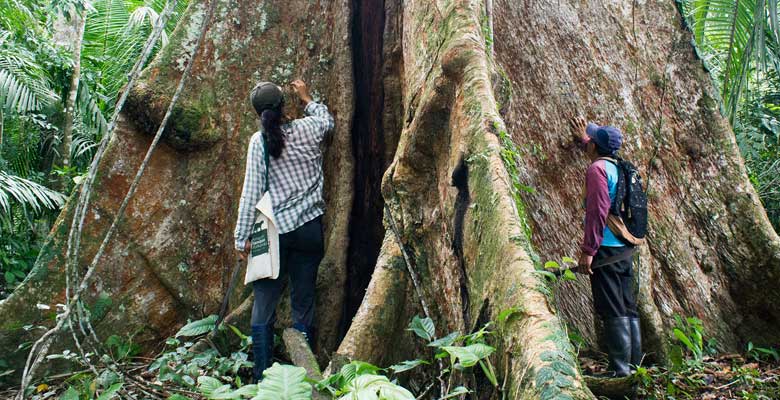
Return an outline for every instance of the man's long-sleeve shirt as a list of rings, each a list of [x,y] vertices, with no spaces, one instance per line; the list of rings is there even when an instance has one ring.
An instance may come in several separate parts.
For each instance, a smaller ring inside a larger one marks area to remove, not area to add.
[[[292,231],[324,213],[322,157],[321,143],[325,136],[334,126],[334,120],[325,105],[309,101],[304,110],[305,117],[280,126],[285,136],[285,146],[280,158],[269,157],[269,190],[276,223],[280,234]],[[265,176],[264,143],[261,132],[257,132],[252,137],[249,144],[244,181],[234,236],[236,249],[243,252],[245,243],[249,238],[256,215],[255,207],[263,195],[265,186]]]
[[[613,233],[609,228],[606,223],[612,201],[616,194],[618,175],[617,167],[613,163],[603,160],[597,160],[590,165],[586,173],[585,182],[585,206],[586,210],[583,241],[580,247],[583,252],[591,256],[595,256],[600,246],[615,247],[621,247],[625,246]],[[584,140],[585,145],[588,140]]]

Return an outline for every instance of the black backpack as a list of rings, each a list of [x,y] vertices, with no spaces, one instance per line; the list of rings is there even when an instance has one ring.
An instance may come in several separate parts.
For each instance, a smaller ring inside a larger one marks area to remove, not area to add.
[[[619,239],[628,245],[635,245],[641,243],[644,239],[646,235],[648,222],[647,209],[647,196],[642,183],[642,179],[636,167],[631,163],[618,157],[613,158],[605,158],[604,159],[616,165],[618,170],[618,179],[615,198],[610,207],[610,213],[620,218],[630,234],[633,238],[622,237],[618,232],[614,232]]]

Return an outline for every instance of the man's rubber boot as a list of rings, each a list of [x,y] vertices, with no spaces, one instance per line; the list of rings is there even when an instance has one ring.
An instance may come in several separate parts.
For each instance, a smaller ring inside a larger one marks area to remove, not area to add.
[[[614,373],[616,377],[624,377],[630,375],[629,363],[631,355],[631,331],[629,317],[619,317],[604,320],[605,336],[609,361],[609,370]]]
[[[641,331],[640,322],[639,318],[632,317],[629,320],[631,336],[631,349],[630,364],[634,370],[639,367],[642,361],[644,355],[641,349]]]
[[[310,327],[308,327],[301,323],[294,323],[292,327],[302,333],[306,339],[309,346],[312,351],[314,351],[313,344],[314,343],[313,336],[313,329]]]
[[[260,382],[263,377],[263,373],[271,364],[273,352],[273,326],[269,324],[251,325],[252,347],[254,360],[253,375],[255,382]]]

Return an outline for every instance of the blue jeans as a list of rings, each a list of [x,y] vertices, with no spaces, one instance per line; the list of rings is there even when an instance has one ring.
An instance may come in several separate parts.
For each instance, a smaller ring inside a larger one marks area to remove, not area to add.
[[[292,319],[294,327],[302,331],[311,329],[314,322],[314,306],[317,271],[324,254],[322,215],[292,231],[279,236],[280,254],[280,270],[278,279],[261,279],[253,282],[254,298],[251,320],[251,325],[265,325],[272,328],[276,318],[276,307],[282,291],[289,278],[291,286],[291,297]]]

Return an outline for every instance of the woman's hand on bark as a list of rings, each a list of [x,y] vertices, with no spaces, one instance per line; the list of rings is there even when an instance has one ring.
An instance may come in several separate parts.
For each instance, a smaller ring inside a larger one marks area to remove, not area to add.
[[[291,83],[293,90],[299,97],[303,102],[307,104],[313,100],[309,93],[308,88],[305,82],[301,79],[297,79]]]

